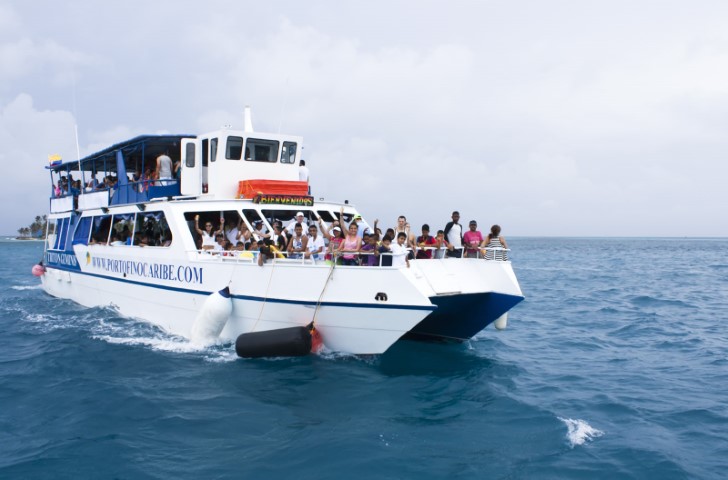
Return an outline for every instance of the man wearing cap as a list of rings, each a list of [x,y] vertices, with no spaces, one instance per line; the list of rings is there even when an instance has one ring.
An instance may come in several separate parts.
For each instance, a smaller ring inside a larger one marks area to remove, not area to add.
[[[286,230],[291,237],[294,233],[294,229],[296,224],[300,223],[303,229],[303,232],[308,232],[308,224],[304,217],[303,212],[299,211],[286,228]]]
[[[463,234],[463,243],[465,247],[465,256],[468,258],[479,258],[479,246],[483,241],[483,237],[481,232],[477,230],[477,223],[474,219],[469,222],[469,230]]]

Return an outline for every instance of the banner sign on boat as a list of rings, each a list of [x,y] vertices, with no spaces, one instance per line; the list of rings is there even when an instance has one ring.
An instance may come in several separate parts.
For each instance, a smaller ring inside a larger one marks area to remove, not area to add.
[[[258,194],[253,199],[253,203],[262,204],[275,204],[297,206],[305,206],[309,207],[314,205],[314,198],[310,196],[286,195],[272,194]]]
[[[157,279],[189,284],[203,284],[203,268],[181,265],[159,263],[130,260],[123,260],[87,255],[87,264],[95,269],[102,270],[113,273],[123,274],[126,276]]]
[[[44,256],[44,264],[50,266],[55,266],[67,270],[71,270],[80,271],[80,266],[74,253],[67,253],[47,251]]]

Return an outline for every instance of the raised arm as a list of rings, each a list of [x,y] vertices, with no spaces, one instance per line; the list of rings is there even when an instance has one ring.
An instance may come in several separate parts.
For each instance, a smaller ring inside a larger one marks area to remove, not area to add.
[[[199,215],[195,215],[194,219],[195,223],[195,229],[199,235],[203,235],[203,229],[202,231],[199,227]]]

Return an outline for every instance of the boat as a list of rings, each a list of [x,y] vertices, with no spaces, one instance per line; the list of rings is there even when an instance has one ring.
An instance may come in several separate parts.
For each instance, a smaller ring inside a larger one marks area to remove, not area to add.
[[[353,203],[316,200],[309,193],[308,183],[299,179],[299,162],[304,142],[300,136],[254,132],[247,108],[243,130],[225,128],[199,135],[186,134],[142,135],[116,144],[78,160],[54,162],[47,166],[53,187],[40,280],[46,293],[90,307],[115,307],[122,315],[150,322],[175,335],[192,338],[208,298],[225,288],[232,305],[229,315],[224,313],[213,339],[217,343],[233,342],[241,334],[313,326],[327,350],[358,354],[381,354],[402,338],[460,342],[469,339],[495,321],[503,327],[508,311],[524,298],[510,261],[463,258],[411,260],[409,267],[339,265],[334,261],[311,258],[288,258],[284,251],[260,263],[260,252],[229,250],[219,251],[201,247],[198,226],[209,223],[217,228],[221,222],[254,232],[257,223],[270,232],[274,221],[290,222],[300,211],[309,224],[320,222],[325,228],[337,219],[369,226]],[[167,156],[180,172],[179,179],[151,179],[159,156]]]

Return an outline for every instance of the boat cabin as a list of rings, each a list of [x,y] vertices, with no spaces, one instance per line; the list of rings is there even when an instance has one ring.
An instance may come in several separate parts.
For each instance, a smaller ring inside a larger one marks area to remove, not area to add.
[[[202,135],[143,135],[115,145],[76,161],[52,163],[49,167],[53,189],[50,201],[50,212],[54,213],[103,208],[116,205],[135,204],[166,198],[203,196],[207,199],[222,199],[250,198],[259,193],[272,193],[263,186],[274,182],[278,188],[292,188],[292,193],[307,193],[308,185],[299,181],[298,166],[303,138],[294,136],[222,129]],[[179,168],[179,179],[155,179],[154,175],[159,155],[167,155],[172,161],[174,172]]]

